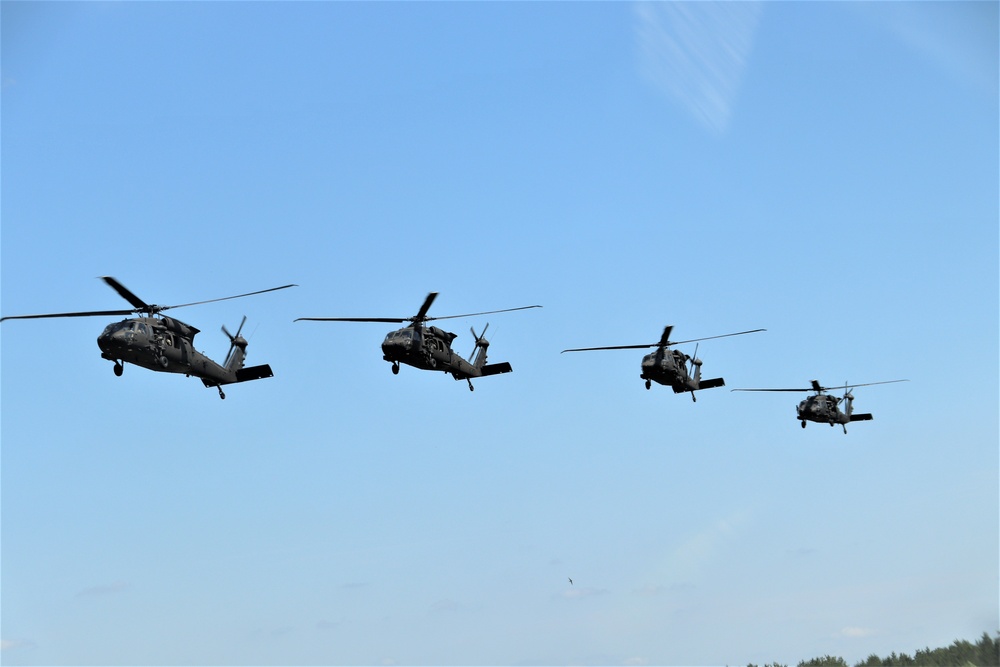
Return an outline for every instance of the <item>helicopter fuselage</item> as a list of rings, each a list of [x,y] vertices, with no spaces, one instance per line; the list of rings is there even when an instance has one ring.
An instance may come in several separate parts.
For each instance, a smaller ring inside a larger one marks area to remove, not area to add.
[[[873,419],[871,413],[854,413],[850,410],[845,413],[839,409],[839,404],[844,399],[831,395],[823,393],[809,396],[798,404],[796,413],[804,429],[806,421],[828,424],[832,426],[837,424],[844,425],[854,421],[864,421]]]
[[[266,365],[250,368],[243,368],[246,343],[245,339],[239,338],[240,344],[224,365],[219,364],[194,348],[193,339],[199,330],[172,318],[165,317],[159,318],[143,316],[124,320],[108,325],[97,340],[103,358],[116,362],[115,373],[121,376],[123,361],[154,371],[174,373],[197,377],[208,387],[212,387],[271,376],[270,368]]]
[[[191,358],[199,354],[193,350],[191,339],[197,330],[183,325],[187,331],[181,331],[179,327],[168,327],[163,320],[150,317],[129,318],[108,325],[97,339],[103,358],[113,361],[126,362],[152,370],[157,371],[191,374]]]
[[[506,363],[485,365],[488,342],[481,340],[475,345],[479,353],[474,361],[470,362],[453,351],[452,342],[457,335],[433,326],[410,326],[388,333],[382,343],[383,359],[393,364],[393,372],[398,373],[399,364],[405,364],[419,369],[440,371],[451,375],[457,380],[486,376],[511,371],[510,365]]]
[[[700,376],[700,360],[693,359],[681,351],[665,347],[661,347],[644,356],[641,365],[641,379],[646,380],[647,390],[652,382],[671,387],[675,393],[692,392],[704,389],[723,386],[725,381],[721,378],[715,378],[702,380]],[[687,365],[689,361],[694,362],[694,377],[689,373]]]

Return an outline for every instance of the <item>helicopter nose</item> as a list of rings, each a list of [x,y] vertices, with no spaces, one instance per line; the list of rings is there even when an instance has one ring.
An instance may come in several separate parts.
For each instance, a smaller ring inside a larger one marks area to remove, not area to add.
[[[113,332],[103,332],[97,339],[98,347],[104,352],[109,352],[121,348],[124,343],[124,334],[120,331]]]

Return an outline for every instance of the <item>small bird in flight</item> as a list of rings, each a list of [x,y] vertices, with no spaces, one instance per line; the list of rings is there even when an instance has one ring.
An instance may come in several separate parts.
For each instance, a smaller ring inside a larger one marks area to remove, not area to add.
[[[573,585],[573,582],[572,578],[568,578],[569,583],[572,585]]]

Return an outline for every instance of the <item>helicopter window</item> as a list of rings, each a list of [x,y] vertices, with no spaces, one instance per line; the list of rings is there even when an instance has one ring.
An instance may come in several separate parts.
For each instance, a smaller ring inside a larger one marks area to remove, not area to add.
[[[138,332],[143,334],[147,334],[147,329],[145,324],[139,322],[138,327]]]

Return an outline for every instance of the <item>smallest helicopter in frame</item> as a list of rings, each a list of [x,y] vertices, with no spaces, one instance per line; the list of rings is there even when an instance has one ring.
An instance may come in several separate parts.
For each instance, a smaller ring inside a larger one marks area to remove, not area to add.
[[[221,399],[226,398],[222,385],[237,383],[272,377],[273,373],[268,364],[249,367],[244,366],[248,342],[241,334],[245,316],[234,336],[222,325],[222,332],[230,339],[230,349],[224,362],[220,364],[194,348],[193,341],[199,330],[174,318],[161,315],[164,310],[228,300],[285,289],[296,285],[289,285],[233,296],[170,306],[147,304],[114,278],[107,276],[101,279],[134,307],[130,309],[58,313],[1,317],[0,322],[15,319],[36,319],[74,317],[138,315],[108,325],[97,339],[102,358],[114,362],[114,374],[119,377],[123,375],[125,362],[154,371],[180,374],[201,379],[206,388],[217,388]]]
[[[688,355],[676,349],[672,350],[671,346],[765,331],[765,329],[758,329],[716,336],[674,342],[669,340],[673,327],[668,325],[664,330],[658,343],[648,344],[567,349],[562,352],[657,348],[642,358],[640,378],[644,380],[646,389],[650,389],[653,382],[672,388],[675,393],[690,392],[692,401],[696,401],[695,392],[700,390],[725,386],[724,378],[701,379],[702,360],[697,358],[697,344],[694,355]]]
[[[796,413],[803,429],[808,421],[828,424],[832,427],[838,424],[842,425],[843,433],[847,433],[846,425],[852,422],[873,420],[872,413],[853,413],[853,403],[854,397],[851,390],[857,387],[904,382],[909,380],[901,379],[897,380],[868,383],[846,384],[835,387],[822,387],[817,380],[811,380],[811,388],[759,389],[733,389],[732,391],[777,392],[816,392],[799,403],[796,409]],[[823,392],[844,389],[845,393],[841,398]],[[839,407],[843,401],[846,409],[842,412]]]

